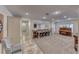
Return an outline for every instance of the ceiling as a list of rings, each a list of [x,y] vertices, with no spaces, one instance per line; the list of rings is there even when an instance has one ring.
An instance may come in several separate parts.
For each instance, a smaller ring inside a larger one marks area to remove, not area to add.
[[[73,5],[6,5],[8,6],[4,6],[15,16],[18,16],[27,17],[31,19],[40,20],[45,20],[58,19],[56,20],[60,19],[73,18],[79,18],[79,6]],[[58,14],[53,14],[57,11],[61,12]],[[26,12],[30,13],[28,14],[30,15],[25,15]],[[45,17],[46,17],[46,19],[42,19]]]

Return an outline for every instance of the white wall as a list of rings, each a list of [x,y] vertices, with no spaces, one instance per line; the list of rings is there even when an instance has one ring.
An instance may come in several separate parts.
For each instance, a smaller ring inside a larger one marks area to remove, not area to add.
[[[36,30],[35,29],[33,25],[36,24],[40,24],[41,26],[40,28],[38,25],[36,29],[51,29],[51,26],[49,25],[51,25],[49,21],[45,21],[39,20],[32,20],[31,24],[32,22],[32,30]]]
[[[9,38],[10,38],[11,43],[14,45],[20,44],[20,23],[21,17],[9,17],[8,20],[7,26],[8,24],[7,28],[8,26],[8,30],[7,31],[9,32],[7,33]]]

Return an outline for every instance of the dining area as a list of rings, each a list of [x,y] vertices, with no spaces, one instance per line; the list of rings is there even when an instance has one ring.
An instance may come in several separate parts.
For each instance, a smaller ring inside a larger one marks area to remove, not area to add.
[[[31,31],[33,32],[33,38],[39,38],[43,37],[50,36],[50,33],[51,31],[47,29],[42,29],[44,30],[35,30]]]

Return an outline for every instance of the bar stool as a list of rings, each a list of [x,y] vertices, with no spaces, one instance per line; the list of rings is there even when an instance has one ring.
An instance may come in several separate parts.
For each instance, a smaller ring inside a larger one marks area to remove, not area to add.
[[[74,35],[73,34],[74,40],[74,48],[77,53],[78,51],[78,36]]]
[[[42,37],[44,37],[44,32],[42,32]]]
[[[40,33],[40,37],[42,37],[42,33]]]
[[[35,31],[33,33],[33,38],[38,38],[38,33],[39,32]]]
[[[48,30],[48,35],[49,37],[50,33]]]

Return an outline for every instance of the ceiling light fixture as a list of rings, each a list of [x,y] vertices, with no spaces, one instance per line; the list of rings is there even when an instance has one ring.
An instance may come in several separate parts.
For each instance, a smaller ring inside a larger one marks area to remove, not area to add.
[[[64,18],[67,18],[67,16],[64,16]]]
[[[53,12],[53,15],[57,15],[61,13],[60,11],[57,11]]]
[[[44,16],[43,18],[42,16],[42,19],[46,19],[48,18]]]
[[[27,13],[26,11],[25,15],[29,15],[28,11]]]
[[[69,18],[66,20],[71,20],[73,18]]]
[[[53,17],[52,20],[55,20]]]

